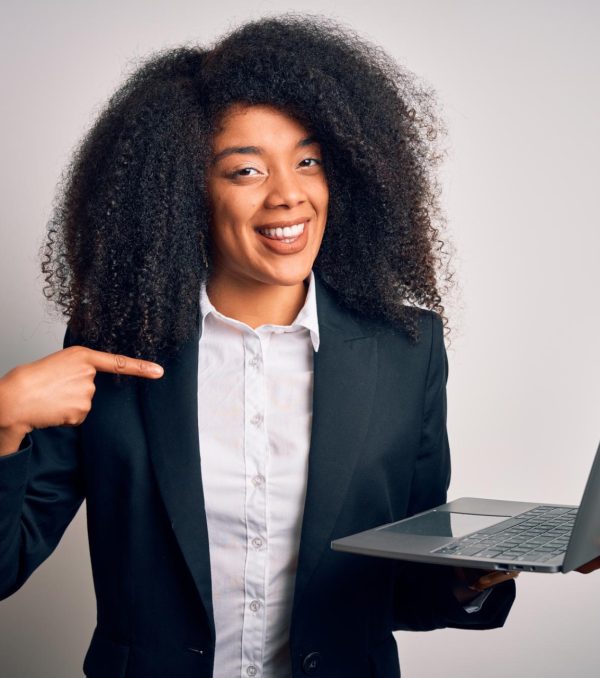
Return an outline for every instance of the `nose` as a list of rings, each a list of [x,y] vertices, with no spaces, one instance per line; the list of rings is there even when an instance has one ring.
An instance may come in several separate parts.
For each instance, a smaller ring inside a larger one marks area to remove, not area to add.
[[[268,192],[265,201],[265,206],[270,208],[286,206],[287,207],[293,207],[306,201],[306,195],[301,182],[301,178],[292,170],[281,169],[273,172],[269,177],[268,182]]]

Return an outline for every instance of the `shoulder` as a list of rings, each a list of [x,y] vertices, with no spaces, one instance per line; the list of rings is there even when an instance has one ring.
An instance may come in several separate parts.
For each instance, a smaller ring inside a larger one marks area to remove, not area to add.
[[[358,313],[354,313],[354,319],[367,331],[400,343],[424,344],[430,347],[432,342],[443,337],[443,323],[441,315],[433,310],[417,307],[406,307],[406,316],[412,319],[417,327],[418,335],[417,341],[413,341],[401,321],[392,321],[388,319],[374,319]]]
[[[418,397],[427,382],[443,368],[445,348],[443,334],[443,324],[441,316],[435,311],[414,307],[413,313],[418,329],[418,336],[416,340],[397,321],[375,320],[358,314],[354,314],[354,320],[362,329],[364,335],[376,338],[377,359],[379,367],[379,378],[384,389],[389,384],[389,392],[393,393],[399,384],[414,397]]]

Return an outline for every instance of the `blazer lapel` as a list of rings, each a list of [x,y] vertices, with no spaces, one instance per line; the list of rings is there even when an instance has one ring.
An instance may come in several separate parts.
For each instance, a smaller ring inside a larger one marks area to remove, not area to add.
[[[176,354],[163,360],[164,376],[157,381],[145,380],[140,381],[143,414],[147,431],[148,446],[158,485],[177,540],[206,610],[213,644],[215,640],[208,533],[202,484],[198,428],[198,392],[197,383],[199,336],[199,328]]]
[[[313,415],[309,456],[308,477],[294,594],[293,617],[316,566],[323,553],[330,548],[331,535],[344,500],[356,463],[365,444],[377,379],[377,341],[374,330],[368,331],[355,320],[350,313],[342,309],[319,277],[315,274],[320,341],[319,350],[314,355]]]
[[[373,331],[367,331],[337,304],[332,294],[315,272],[316,296],[320,338],[319,352],[314,353],[313,412],[306,493],[294,596],[294,611],[323,552],[330,547],[331,534],[346,494],[356,461],[365,442],[374,395],[377,373],[377,342]],[[199,329],[175,354],[163,360],[164,376],[158,380],[140,380],[140,391],[149,450],[159,488],[177,540],[206,609],[213,643],[215,639],[208,533],[202,484],[198,430],[198,397],[197,379],[199,340]]]

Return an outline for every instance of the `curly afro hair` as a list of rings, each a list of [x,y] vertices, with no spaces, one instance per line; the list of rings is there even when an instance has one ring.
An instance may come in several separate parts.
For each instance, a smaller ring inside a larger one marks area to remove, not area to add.
[[[313,131],[321,146],[330,195],[328,217],[323,242],[313,267],[345,307],[368,318],[396,326],[417,342],[419,306],[437,312],[447,326],[440,285],[452,282],[443,241],[438,238],[444,221],[439,204],[439,186],[434,172],[442,155],[435,146],[443,127],[436,114],[433,93],[383,51],[330,19],[312,15],[287,14],[253,21],[236,28],[209,48],[185,45],[161,51],[144,60],[113,95],[79,145],[61,179],[41,253],[45,297],[53,301],[82,345],[156,361],[161,353],[175,350],[190,336],[197,323],[200,285],[211,275],[211,257],[205,175],[214,131],[228,106],[235,103],[270,104],[290,114]]]

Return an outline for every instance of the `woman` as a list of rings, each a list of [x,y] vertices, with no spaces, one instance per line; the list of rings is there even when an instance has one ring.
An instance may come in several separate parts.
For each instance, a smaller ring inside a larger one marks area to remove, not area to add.
[[[445,387],[447,376],[440,284],[434,138],[438,130],[428,94],[389,58],[351,33],[324,19],[285,16],[252,22],[232,32],[210,49],[178,48],[151,58],[119,89],[79,148],[65,180],[49,231],[43,264],[48,294],[70,319],[63,350],[10,371],[0,381],[1,597],[14,593],[54,548],[85,497],[99,621],[83,666],[88,677],[294,676],[317,673],[328,678],[400,675],[393,629],[492,628],[503,625],[514,597],[513,575],[418,565],[331,551],[330,540],[411,515],[445,501],[450,474]]]

